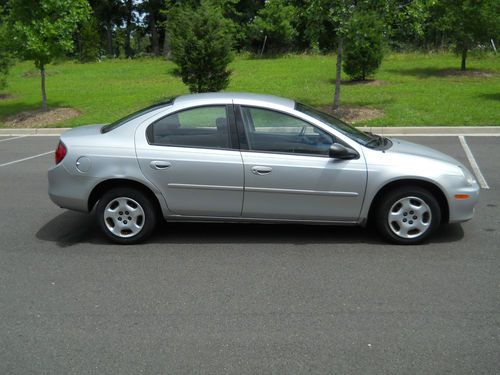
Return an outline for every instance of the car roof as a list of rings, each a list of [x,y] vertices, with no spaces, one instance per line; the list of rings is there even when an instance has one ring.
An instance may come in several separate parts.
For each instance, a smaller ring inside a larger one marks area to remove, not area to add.
[[[271,95],[248,93],[224,92],[215,92],[213,93],[205,93],[182,95],[175,98],[174,104],[178,104],[195,101],[208,101],[215,100],[213,101],[226,100],[245,101],[264,102],[270,104],[292,108],[295,108],[295,101],[292,100]]]

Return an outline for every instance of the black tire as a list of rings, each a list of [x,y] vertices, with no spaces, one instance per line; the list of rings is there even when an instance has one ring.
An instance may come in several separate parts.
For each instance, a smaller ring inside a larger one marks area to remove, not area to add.
[[[146,195],[137,189],[129,188],[115,188],[105,192],[98,202],[96,209],[97,220],[100,228],[105,235],[114,242],[120,244],[135,244],[143,241],[150,236],[156,226],[158,216],[154,205]],[[112,217],[105,218],[105,211],[107,207],[114,212],[108,211],[107,215]],[[121,211],[118,207],[124,207]]]
[[[434,196],[426,189],[419,187],[409,187],[400,187],[389,191],[382,197],[378,203],[374,217],[375,224],[379,234],[389,241],[396,244],[409,245],[421,243],[425,240],[440,226],[441,220],[441,210],[439,204]],[[392,211],[391,220],[389,220],[389,216]]]

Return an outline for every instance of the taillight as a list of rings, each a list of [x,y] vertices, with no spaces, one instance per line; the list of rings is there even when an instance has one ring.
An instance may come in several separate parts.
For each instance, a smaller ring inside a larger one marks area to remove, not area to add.
[[[66,156],[67,150],[65,144],[60,141],[56,149],[55,154],[55,161],[56,165],[60,163],[64,158]]]

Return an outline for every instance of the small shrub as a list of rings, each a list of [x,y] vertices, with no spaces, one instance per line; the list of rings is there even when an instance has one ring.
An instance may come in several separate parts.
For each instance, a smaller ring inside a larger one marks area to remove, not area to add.
[[[360,13],[353,16],[349,26],[344,46],[344,61],[343,66],[344,72],[354,80],[366,80],[367,77],[374,74],[380,66],[383,56],[383,48],[384,44],[383,31],[383,24],[374,13]]]
[[[192,8],[186,5],[178,5],[172,8],[169,13],[168,30],[170,38],[172,59],[179,67],[182,80],[189,88],[191,92],[206,92],[223,90],[228,86],[231,73],[227,68],[233,58],[232,47],[232,38],[230,34],[231,27],[230,22],[223,17],[222,10],[217,6],[206,0],[202,0],[198,7]]]

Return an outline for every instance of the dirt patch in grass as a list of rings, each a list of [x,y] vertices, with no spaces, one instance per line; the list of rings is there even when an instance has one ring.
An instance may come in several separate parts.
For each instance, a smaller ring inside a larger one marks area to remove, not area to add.
[[[0,101],[4,100],[8,100],[14,98],[14,96],[10,94],[0,94]]]
[[[28,128],[43,127],[52,124],[54,124],[77,116],[81,114],[76,110],[71,108],[61,108],[55,108],[44,111],[40,109],[29,111],[24,111],[7,117],[4,121],[5,127],[18,128]]]
[[[390,84],[389,82],[381,80],[377,80],[369,79],[364,81],[360,80],[342,80],[341,83],[342,85],[351,86],[367,86],[371,87],[372,86],[376,87],[381,86],[385,86]],[[330,79],[328,80],[330,84],[335,85],[335,79]]]
[[[464,71],[456,69],[446,69],[439,72],[439,76],[446,77],[463,77],[484,78],[489,78],[493,76],[493,73],[487,71],[477,70],[468,70]]]
[[[321,110],[334,116],[346,122],[351,123],[357,123],[357,122],[369,120],[381,117],[385,114],[383,111],[379,109],[369,107],[351,106],[342,106],[336,110],[332,110],[330,106],[319,108]]]
[[[388,85],[389,83],[385,81],[381,80],[363,80],[365,81],[359,80],[345,80],[340,82],[344,85],[354,85],[373,86],[381,86]]]
[[[35,77],[40,78],[40,71],[38,70],[29,70],[31,71],[26,71],[22,73],[22,76],[27,78],[31,78]],[[59,74],[59,72],[57,71],[46,71],[45,74],[47,76],[53,76]]]

